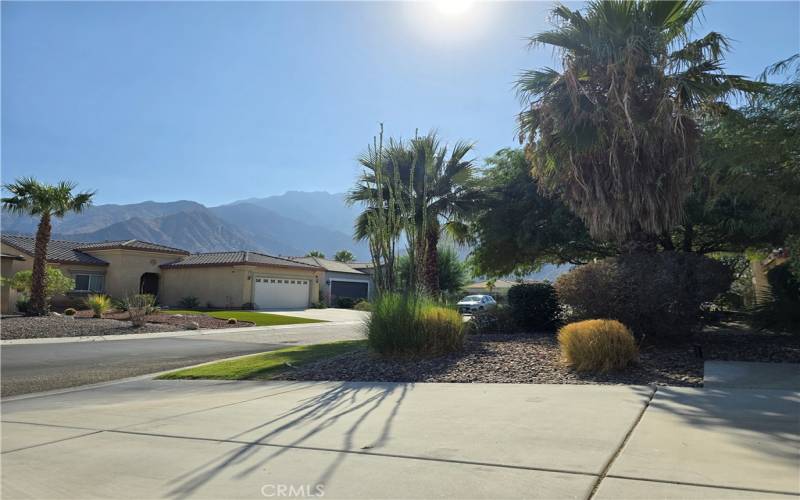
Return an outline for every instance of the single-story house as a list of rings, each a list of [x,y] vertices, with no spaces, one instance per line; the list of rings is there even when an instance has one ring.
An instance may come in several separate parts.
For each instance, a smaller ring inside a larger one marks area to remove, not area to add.
[[[338,298],[362,299],[369,299],[373,296],[374,288],[371,275],[354,268],[352,264],[316,257],[294,257],[293,260],[315,266],[324,269],[323,280],[324,286],[320,287],[320,299],[329,305],[335,305]]]
[[[184,297],[192,296],[197,298],[201,306],[225,308],[303,308],[318,300],[320,283],[324,269],[318,266],[255,252],[224,252],[192,254],[184,250],[138,240],[112,241],[91,243],[59,240],[51,240],[47,250],[48,264],[57,268],[75,280],[75,289],[63,297],[57,297],[52,301],[57,305],[77,301],[91,293],[103,293],[119,299],[138,292],[155,294],[162,305],[176,308]],[[19,271],[32,268],[35,241],[34,237],[7,235],[2,236],[2,277],[9,278]],[[2,287],[2,304],[4,313],[14,312],[17,296],[16,291]]]

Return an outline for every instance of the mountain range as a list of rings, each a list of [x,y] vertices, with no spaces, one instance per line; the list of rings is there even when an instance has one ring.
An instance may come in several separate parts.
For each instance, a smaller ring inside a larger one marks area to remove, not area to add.
[[[53,220],[53,237],[59,239],[94,241],[129,239],[141,239],[197,252],[233,250],[252,250],[278,255],[304,255],[311,250],[319,250],[331,257],[338,250],[348,249],[360,260],[367,260],[369,256],[366,243],[352,240],[352,224],[358,213],[358,208],[346,205],[344,193],[310,192],[291,191],[282,195],[236,201],[225,205],[208,207],[194,201],[156,202],[151,201],[124,205],[115,204],[93,205],[80,214],[70,214],[61,219]],[[4,212],[0,224],[1,231],[9,233],[31,234],[35,232],[38,220],[32,217],[12,215]]]

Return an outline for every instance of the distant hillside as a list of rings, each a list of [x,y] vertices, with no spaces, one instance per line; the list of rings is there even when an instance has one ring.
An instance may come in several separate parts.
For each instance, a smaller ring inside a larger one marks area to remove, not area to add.
[[[252,203],[240,201],[227,205],[210,208],[193,201],[180,201],[163,203],[150,201],[127,205],[110,204],[93,206],[80,214],[70,214],[62,220],[53,219],[53,233],[61,238],[88,241],[127,239],[135,238],[177,247],[196,252],[227,250],[255,250],[280,255],[303,255],[311,250],[321,250],[329,256],[342,249],[351,250],[358,259],[366,260],[369,256],[366,244],[352,240],[352,223],[358,211],[345,205],[343,194],[290,192],[285,195],[254,199]],[[6,233],[34,234],[39,219],[16,216],[3,212],[0,227]]]

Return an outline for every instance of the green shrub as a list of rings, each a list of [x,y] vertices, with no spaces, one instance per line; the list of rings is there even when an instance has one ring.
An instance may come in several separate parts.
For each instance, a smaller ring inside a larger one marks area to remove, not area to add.
[[[199,300],[197,297],[189,295],[191,296],[186,296],[180,299],[179,304],[180,308],[187,309],[197,309],[199,306]]]
[[[111,300],[108,296],[100,294],[91,294],[85,300],[85,305],[93,311],[95,318],[102,318],[104,313],[106,313],[111,307]]]
[[[364,300],[362,299],[353,306],[353,309],[360,311],[371,311],[372,306],[369,301]]]
[[[701,304],[715,300],[718,295],[728,290],[732,281],[731,271],[727,266],[713,259],[693,253],[669,252],[650,254],[633,254],[610,258],[577,267],[557,279],[555,285],[558,299],[571,319],[588,319],[600,317],[618,320],[632,329],[637,336],[649,335],[662,336],[687,334],[700,323],[701,315]]]
[[[484,311],[477,311],[472,314],[470,319],[465,325],[468,334],[506,334],[515,333],[520,329],[509,307],[505,306],[497,306],[496,308]]]
[[[563,359],[577,371],[604,372],[623,369],[636,361],[638,356],[638,349],[634,338],[629,329],[619,322],[614,320],[604,320],[596,319],[567,324],[558,331],[558,339]]]
[[[77,313],[76,309],[72,308],[66,308],[64,311],[64,315],[69,316],[73,316]]]
[[[323,300],[318,302],[312,302],[311,307],[311,308],[316,309],[326,309],[327,307]]]
[[[800,332],[800,281],[792,274],[789,264],[782,264],[770,270],[767,274],[767,279],[770,286],[770,299],[755,306],[752,311],[752,318],[755,325],[762,328]]]
[[[67,276],[59,269],[51,266],[47,266],[45,277],[45,293],[46,307],[49,309],[50,300],[53,296],[62,295],[74,289],[75,283],[73,279]],[[25,294],[27,298],[18,300],[17,305],[18,312],[27,313],[32,282],[32,270],[24,270],[16,273],[9,279],[4,278],[1,280],[11,288],[21,293]]]
[[[18,312],[22,314],[26,314],[28,312],[29,306],[29,299],[26,297],[21,297],[17,299],[16,306]]]
[[[367,337],[370,348],[382,355],[415,355],[438,354],[462,348],[464,329],[461,317],[456,311],[438,306],[426,300],[410,294],[384,294],[372,303],[372,313],[365,323]]]
[[[533,283],[531,284],[518,284],[511,287],[508,293],[508,304],[516,322],[522,327],[538,331],[546,331],[553,330],[557,325],[559,317],[559,305],[554,287],[549,283]]]
[[[334,307],[339,308],[348,309],[352,309],[356,303],[356,299],[349,297],[337,297],[334,301]]]

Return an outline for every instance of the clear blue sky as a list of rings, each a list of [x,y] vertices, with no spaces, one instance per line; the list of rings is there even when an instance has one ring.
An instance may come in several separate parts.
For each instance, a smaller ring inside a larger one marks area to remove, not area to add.
[[[426,3],[128,3],[106,2],[62,3],[2,2],[2,181],[8,182],[21,175],[33,175],[47,181],[69,178],[98,191],[98,203],[190,199],[211,205],[254,196],[266,196],[290,190],[346,191],[357,174],[356,156],[367,146],[382,120],[389,135],[406,137],[435,127],[448,140],[463,138],[477,141],[478,159],[515,143],[515,114],[520,110],[511,85],[521,69],[555,64],[551,50],[528,51],[523,38],[546,28],[546,13],[551,3],[480,3],[455,16]],[[717,29],[735,40],[728,71],[754,76],[769,64],[797,52],[800,45],[800,3],[722,2],[708,5],[699,33]]]

